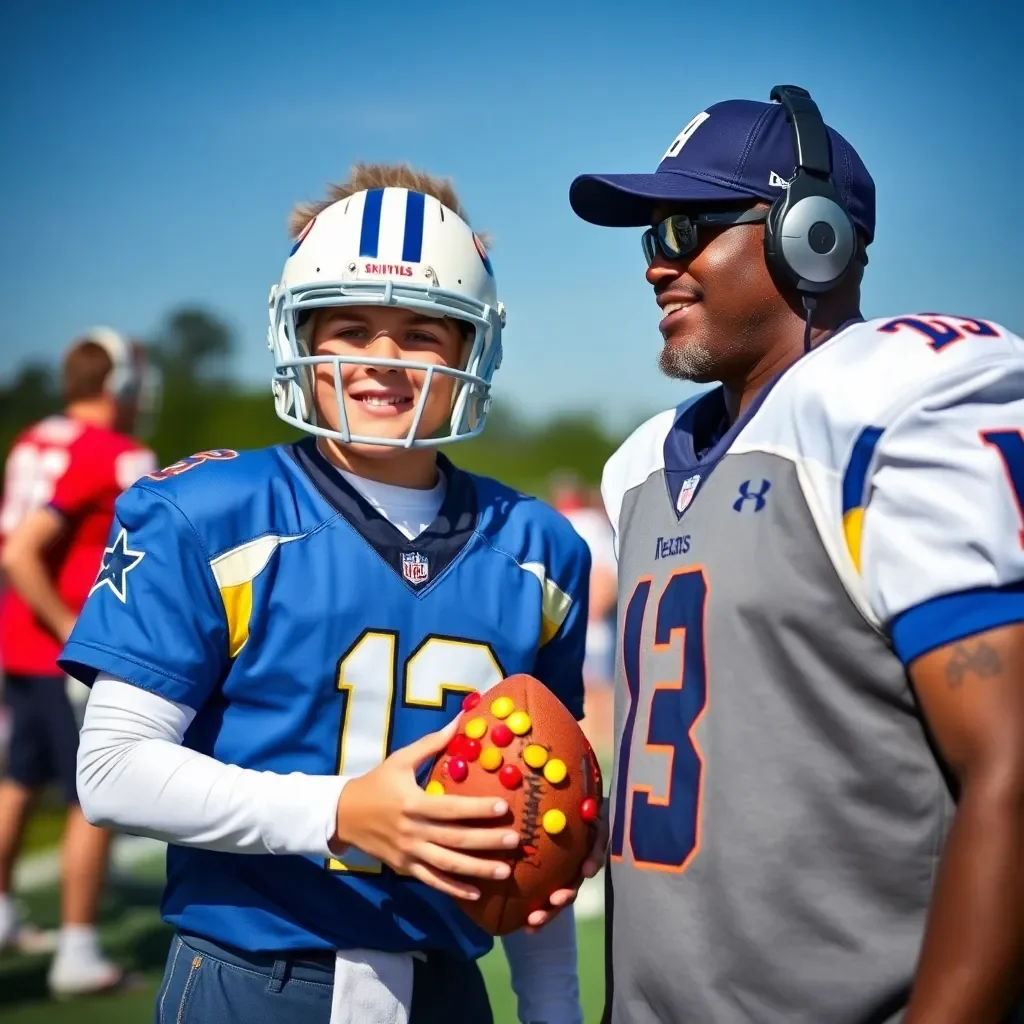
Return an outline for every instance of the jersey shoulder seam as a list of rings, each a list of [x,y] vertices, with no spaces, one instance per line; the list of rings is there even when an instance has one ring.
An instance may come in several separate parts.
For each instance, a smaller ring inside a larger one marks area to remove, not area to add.
[[[254,532],[241,534],[239,539],[217,554],[212,554],[199,531],[188,515],[170,495],[139,482],[135,486],[149,494],[159,498],[175,509],[186,523],[198,543],[207,564],[226,553],[244,545],[269,536],[277,537],[282,535],[269,528]],[[296,539],[306,539],[315,535],[340,519],[344,521],[344,517],[338,510],[333,510],[331,515],[319,520],[312,528],[287,535]]]
[[[534,560],[527,558],[522,561],[515,555],[503,547],[499,546],[493,539],[478,528],[473,531],[494,552],[505,557],[511,561],[522,571],[534,575],[525,566]],[[578,540],[580,548],[586,548],[585,541],[573,531],[575,537],[569,539],[574,542]],[[543,563],[546,572],[550,567],[539,558],[535,560]],[[571,524],[565,523],[571,530]]]

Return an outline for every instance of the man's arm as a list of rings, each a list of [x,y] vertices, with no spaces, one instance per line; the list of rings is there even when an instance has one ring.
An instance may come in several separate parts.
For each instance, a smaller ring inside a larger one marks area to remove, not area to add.
[[[956,815],[943,852],[924,939],[920,962],[904,1024],[998,1024],[1024,992],[1024,624],[1013,624],[970,637],[926,653],[911,663],[909,674],[938,747],[961,787]]]
[[[49,631],[62,643],[66,641],[74,625],[75,615],[60,598],[46,560],[46,553],[65,534],[67,523],[63,516],[51,507],[40,507],[28,513],[5,542],[0,558],[0,564],[10,584]]]
[[[868,602],[907,670],[938,753],[957,781],[958,799],[954,821],[942,850],[905,1024],[983,1024],[1001,1021],[1024,977],[1024,463],[1024,341],[994,325],[972,335],[968,324],[963,345],[938,350],[926,345],[907,356],[917,382],[907,405],[872,416],[850,448],[842,485],[843,527]]]

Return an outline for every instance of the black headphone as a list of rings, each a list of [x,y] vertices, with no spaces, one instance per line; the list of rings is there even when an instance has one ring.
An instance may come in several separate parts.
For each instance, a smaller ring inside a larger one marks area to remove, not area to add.
[[[771,90],[770,99],[782,105],[793,130],[796,170],[795,176],[769,209],[764,234],[765,258],[770,269],[796,287],[809,311],[816,305],[814,297],[835,288],[851,265],[858,250],[854,224],[833,182],[828,132],[819,110],[807,91],[797,86],[778,85]]]

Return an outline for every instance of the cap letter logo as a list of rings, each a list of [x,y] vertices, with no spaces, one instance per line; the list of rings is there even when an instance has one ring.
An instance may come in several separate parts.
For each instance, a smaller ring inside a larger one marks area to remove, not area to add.
[[[690,137],[710,116],[707,112],[701,112],[692,119],[676,137],[666,151],[662,159],[663,160],[677,156]]]

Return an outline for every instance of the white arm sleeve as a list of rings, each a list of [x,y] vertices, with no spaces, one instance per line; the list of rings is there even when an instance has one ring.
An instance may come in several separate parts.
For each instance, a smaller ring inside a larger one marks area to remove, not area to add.
[[[78,791],[83,812],[93,824],[186,846],[244,854],[289,854],[322,857],[334,856],[328,844],[335,831],[337,802],[346,780],[337,776],[286,775],[240,768],[181,746],[184,734],[195,714],[192,709],[117,679],[101,674],[95,681],[85,713],[78,756]]]
[[[509,965],[512,987],[518,999],[518,1016],[521,1024],[582,1024],[583,1020],[579,988],[575,924],[571,905],[560,913],[540,931],[531,935],[523,931],[514,932],[501,938]]]

